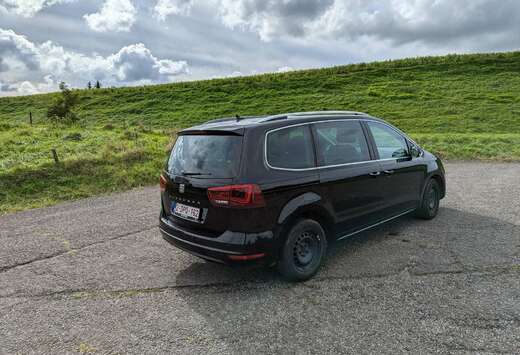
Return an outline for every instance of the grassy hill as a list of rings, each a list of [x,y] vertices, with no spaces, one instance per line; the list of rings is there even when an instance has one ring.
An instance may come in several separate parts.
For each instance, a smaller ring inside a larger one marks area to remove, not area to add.
[[[343,109],[363,111],[388,120],[408,133],[426,148],[448,159],[520,160],[520,52],[492,54],[456,55],[398,60],[285,73],[141,87],[79,91],[80,103],[77,112],[81,119],[73,125],[57,125],[46,121],[45,112],[55,94],[0,99],[0,213],[52,204],[60,201],[126,189],[156,182],[170,142],[176,130],[216,117],[239,114],[246,115],[329,109],[339,110]],[[53,164],[51,148],[57,149],[61,164]],[[33,112],[34,124],[28,125],[28,113]]]

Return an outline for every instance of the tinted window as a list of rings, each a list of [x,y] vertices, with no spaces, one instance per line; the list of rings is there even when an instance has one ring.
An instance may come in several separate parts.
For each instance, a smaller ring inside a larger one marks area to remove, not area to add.
[[[307,125],[301,126],[287,128],[272,132],[267,134],[267,160],[270,165],[274,167],[295,169],[310,168],[314,167],[314,156],[312,142],[309,128]]]
[[[370,160],[368,146],[360,122],[356,121],[338,121],[336,122],[328,122],[315,124],[315,129],[317,144],[317,150],[318,162],[320,166],[335,165],[358,162],[366,161]]]
[[[408,147],[405,138],[391,128],[383,124],[372,122],[368,122],[369,128],[374,138],[380,160],[381,159],[408,157]]]
[[[241,136],[209,135],[181,135],[178,138],[171,153],[168,163],[168,171],[173,174],[179,175],[184,174],[190,174],[203,177],[210,176],[213,178],[228,178],[237,176],[240,158],[242,138]]]

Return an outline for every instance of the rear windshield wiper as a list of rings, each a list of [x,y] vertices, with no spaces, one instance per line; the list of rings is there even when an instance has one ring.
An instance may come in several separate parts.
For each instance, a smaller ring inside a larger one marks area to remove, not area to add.
[[[207,175],[212,175],[211,173],[199,172],[182,172],[180,173],[184,176],[190,176]]]

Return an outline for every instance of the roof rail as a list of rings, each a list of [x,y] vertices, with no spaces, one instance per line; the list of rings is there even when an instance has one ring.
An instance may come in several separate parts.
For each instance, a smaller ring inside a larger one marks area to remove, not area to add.
[[[277,115],[265,117],[262,121],[263,122],[269,122],[279,120],[283,120],[288,118],[288,115],[282,114],[284,115]]]
[[[218,118],[203,122],[206,123],[214,123],[227,121],[236,120],[236,118],[234,117],[225,117],[221,118]]]
[[[251,119],[267,117],[268,116],[237,116],[239,115],[232,117],[226,117],[213,119],[205,122],[203,123],[215,123],[229,121],[241,121],[247,119]]]
[[[315,116],[326,115],[324,116],[333,115],[367,115],[366,113],[354,111],[317,111],[313,112],[303,112],[289,113],[288,116],[300,116],[298,117],[305,116]]]
[[[262,122],[268,122],[272,121],[288,119],[293,118],[299,118],[309,116],[332,116],[336,115],[353,116],[368,116],[366,113],[354,111],[318,111],[314,112],[301,112],[289,113],[271,116],[267,116]]]

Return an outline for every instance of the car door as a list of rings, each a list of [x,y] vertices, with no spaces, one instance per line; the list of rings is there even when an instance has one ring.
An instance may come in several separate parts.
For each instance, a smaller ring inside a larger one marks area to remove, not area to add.
[[[317,163],[319,170],[322,194],[329,202],[335,214],[337,236],[340,237],[353,231],[358,230],[373,223],[381,218],[381,208],[382,192],[377,182],[380,166],[371,155],[368,143],[360,121],[344,119],[314,123],[312,127],[316,148]]]
[[[420,200],[422,182],[426,173],[426,166],[422,163],[422,159],[412,159],[409,148],[408,141],[402,134],[392,127],[384,123],[373,121],[365,121],[368,132],[381,166],[380,186],[383,190],[385,217],[393,216],[411,209],[416,208]]]

